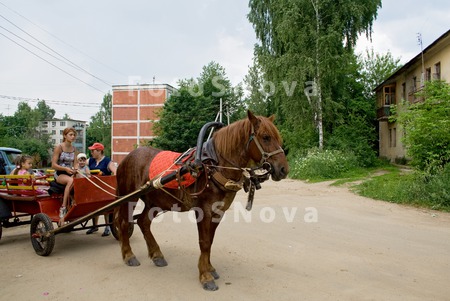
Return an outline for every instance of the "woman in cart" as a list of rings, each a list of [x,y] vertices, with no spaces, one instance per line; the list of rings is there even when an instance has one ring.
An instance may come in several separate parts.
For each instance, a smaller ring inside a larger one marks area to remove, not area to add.
[[[112,175],[116,174],[117,166],[110,158],[104,155],[104,145],[100,143],[96,142],[91,146],[87,148],[91,151],[91,156],[88,160],[88,166],[90,170],[95,170],[97,169],[101,171],[101,175]],[[94,227],[88,230],[85,234],[91,234],[99,230],[97,226],[98,222],[98,217],[93,218],[93,223]],[[106,226],[102,235],[103,236],[110,236],[110,227]],[[106,222],[108,219],[108,215],[104,215]]]
[[[76,130],[73,128],[66,128],[63,132],[63,142],[56,146],[53,153],[52,160],[52,167],[55,171],[55,178],[56,182],[65,186],[63,201],[59,214],[60,222],[59,220],[59,225],[62,225],[64,222],[64,218],[67,212],[68,201],[70,192],[73,186],[73,177],[76,173],[78,166],[77,160],[75,160],[77,151],[75,147],[72,145],[76,138],[77,134]]]

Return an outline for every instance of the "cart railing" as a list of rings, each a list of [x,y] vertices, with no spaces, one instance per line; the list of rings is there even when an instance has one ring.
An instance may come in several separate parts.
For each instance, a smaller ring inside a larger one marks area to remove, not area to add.
[[[0,175],[0,192],[9,194],[14,195],[32,196],[36,196],[43,193],[37,189],[50,185],[46,179],[46,176],[24,175]]]

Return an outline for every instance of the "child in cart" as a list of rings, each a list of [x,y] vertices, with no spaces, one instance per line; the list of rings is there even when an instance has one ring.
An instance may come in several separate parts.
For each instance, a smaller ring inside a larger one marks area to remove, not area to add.
[[[85,153],[81,153],[77,155],[78,167],[78,169],[77,178],[88,177],[90,176],[90,170],[86,163],[87,163],[87,157]]]
[[[31,156],[27,155],[22,155],[17,158],[16,163],[16,167],[11,173],[11,175],[29,175],[31,174],[30,170],[32,169],[33,163],[33,159]],[[47,193],[46,191],[39,188],[36,188],[35,190],[37,194],[43,194]],[[26,186],[26,185],[30,185],[30,183],[26,183],[26,179],[23,179],[19,185]]]

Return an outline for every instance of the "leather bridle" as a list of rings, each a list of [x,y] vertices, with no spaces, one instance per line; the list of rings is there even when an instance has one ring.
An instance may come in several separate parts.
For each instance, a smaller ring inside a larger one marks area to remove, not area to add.
[[[269,153],[264,150],[261,145],[256,136],[253,124],[251,129],[252,131],[249,138],[247,145],[247,150],[251,141],[254,141],[257,147],[261,154],[261,159],[259,163],[261,165],[262,165],[271,157],[279,153],[284,153],[283,148],[282,150],[281,146],[276,150]]]

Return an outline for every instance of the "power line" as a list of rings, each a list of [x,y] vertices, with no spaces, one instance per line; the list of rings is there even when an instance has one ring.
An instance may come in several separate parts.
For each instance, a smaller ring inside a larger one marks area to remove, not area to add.
[[[22,45],[18,43],[4,34],[2,33],[0,33],[0,35],[4,36],[6,38],[19,46],[37,57],[51,65],[61,71],[65,73],[71,77],[83,83],[100,92],[104,94],[106,94],[105,92],[99,89],[94,86],[73,75],[61,68],[47,60],[39,55],[28,49]]]
[[[19,16],[26,20],[30,23],[34,25],[36,27],[45,32],[57,40],[69,47],[73,49],[87,57],[101,65],[121,75],[126,77],[127,75],[120,72],[96,59],[77,48],[69,44],[50,32],[43,28],[18,12],[4,4],[4,3],[0,2],[1,6],[2,5]]]
[[[96,104],[94,103],[88,103],[73,101],[63,101],[53,100],[39,99],[20,97],[16,96],[0,95],[0,98],[14,100],[31,102],[35,102],[44,101],[48,103],[59,105],[67,105],[83,107],[100,107],[101,103]]]
[[[11,31],[0,25],[0,29],[1,28],[6,31],[23,41],[29,44],[34,47],[50,56],[67,65],[71,67],[75,68],[88,74],[109,86],[111,86],[111,84],[92,74],[77,65],[64,57],[49,47],[42,43],[38,40],[31,36],[34,39],[46,47],[66,60],[66,61],[63,60],[59,58],[28,41],[19,36]],[[4,18],[5,19],[1,14],[0,17]],[[29,34],[25,32],[25,33],[29,35]]]
[[[75,68],[88,74],[102,82],[109,86],[113,85],[112,84],[92,74],[86,70],[70,60],[59,53],[36,38],[9,20],[5,17],[1,15],[0,16],[1,17],[11,24],[30,37],[42,45],[62,58],[72,65]],[[31,43],[27,41],[26,42],[43,51],[38,47]],[[15,34],[9,31],[11,33],[15,35]],[[20,37],[16,35],[16,36],[20,38]],[[21,39],[25,41],[25,40],[21,38]]]

